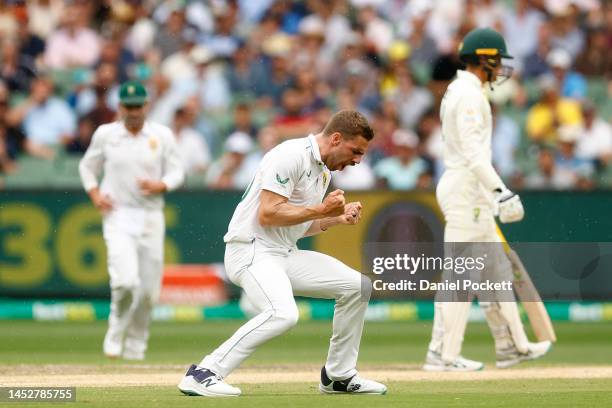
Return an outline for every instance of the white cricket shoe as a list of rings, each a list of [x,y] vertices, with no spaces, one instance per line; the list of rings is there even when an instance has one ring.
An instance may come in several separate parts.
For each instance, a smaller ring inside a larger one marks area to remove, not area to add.
[[[122,357],[124,360],[135,361],[141,361],[145,359],[145,353],[143,352],[132,351],[128,350],[124,350]]]
[[[241,390],[224,382],[222,378],[206,368],[198,368],[194,363],[188,370],[178,386],[179,390],[186,395],[195,396],[218,397],[235,397],[241,395]]]
[[[424,371],[437,372],[466,372],[479,371],[484,368],[484,364],[478,361],[470,360],[460,356],[452,363],[448,363],[443,361],[440,354],[428,349],[425,363],[423,367]]]
[[[319,385],[319,392],[327,394],[377,394],[381,395],[386,394],[387,390],[386,386],[375,381],[362,378],[357,374],[350,378],[338,381],[339,380],[333,381],[327,376],[325,367],[323,367],[321,371],[321,381]]]
[[[538,359],[546,354],[552,347],[552,343],[549,341],[542,341],[544,342],[528,343],[528,349],[526,353],[522,353],[514,348],[506,351],[499,351],[495,354],[497,355],[496,367],[502,369],[511,367],[521,362]]]

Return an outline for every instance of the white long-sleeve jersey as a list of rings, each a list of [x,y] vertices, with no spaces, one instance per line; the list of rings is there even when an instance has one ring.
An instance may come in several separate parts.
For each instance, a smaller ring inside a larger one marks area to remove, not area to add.
[[[174,135],[168,127],[146,121],[142,130],[136,135],[131,134],[125,127],[123,122],[119,121],[99,126],[96,130],[89,147],[79,165],[80,176],[85,190],[89,191],[99,185],[99,179],[103,172],[100,191],[110,196],[115,207],[128,207],[150,209],[161,209],[165,203],[162,195],[144,196],[138,184],[138,180],[162,180],[166,185],[168,190],[173,190],[179,187],[185,178]]]
[[[445,172],[448,178],[451,172],[455,191],[462,194],[469,192],[471,197],[463,197],[472,202],[490,202],[493,190],[504,189],[505,185],[496,172],[492,165],[491,139],[492,135],[492,117],[489,102],[484,93],[480,79],[475,75],[467,71],[458,70],[456,79],[449,85],[442,101],[441,108],[442,133],[444,146],[443,153]]]

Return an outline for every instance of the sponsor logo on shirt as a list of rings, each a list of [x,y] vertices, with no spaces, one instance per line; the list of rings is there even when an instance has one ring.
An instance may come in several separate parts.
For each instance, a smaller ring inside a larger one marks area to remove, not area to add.
[[[289,180],[289,178],[288,177],[284,179],[281,178],[277,172],[276,177],[276,181],[280,184],[284,186]]]

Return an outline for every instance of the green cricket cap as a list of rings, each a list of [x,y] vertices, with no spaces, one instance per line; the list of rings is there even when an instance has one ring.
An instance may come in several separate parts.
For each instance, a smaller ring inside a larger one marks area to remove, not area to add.
[[[135,81],[128,81],[121,85],[119,93],[120,103],[127,106],[140,106],[145,104],[148,100],[148,95],[145,86],[141,82]]]

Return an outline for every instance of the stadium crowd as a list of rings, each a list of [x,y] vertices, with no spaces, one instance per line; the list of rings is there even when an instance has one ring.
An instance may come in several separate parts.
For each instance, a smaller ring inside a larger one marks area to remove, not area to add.
[[[34,159],[53,162],[79,157],[88,147],[94,128],[117,118],[119,83],[131,78],[145,82],[150,94],[149,119],[170,126],[175,132],[190,186],[220,189],[245,189],[262,155],[283,140],[319,131],[334,110],[357,109],[368,116],[377,135],[363,164],[334,175],[335,186],[348,190],[383,188],[399,190],[432,189],[442,171],[439,105],[445,89],[460,65],[457,55],[459,40],[473,27],[490,26],[502,33],[513,56],[514,77],[490,91],[494,118],[493,154],[495,166],[513,188],[552,189],[612,188],[612,102],[612,61],[609,57],[612,41],[612,3],[599,0],[199,0],[0,0],[0,176],[8,180]]]

